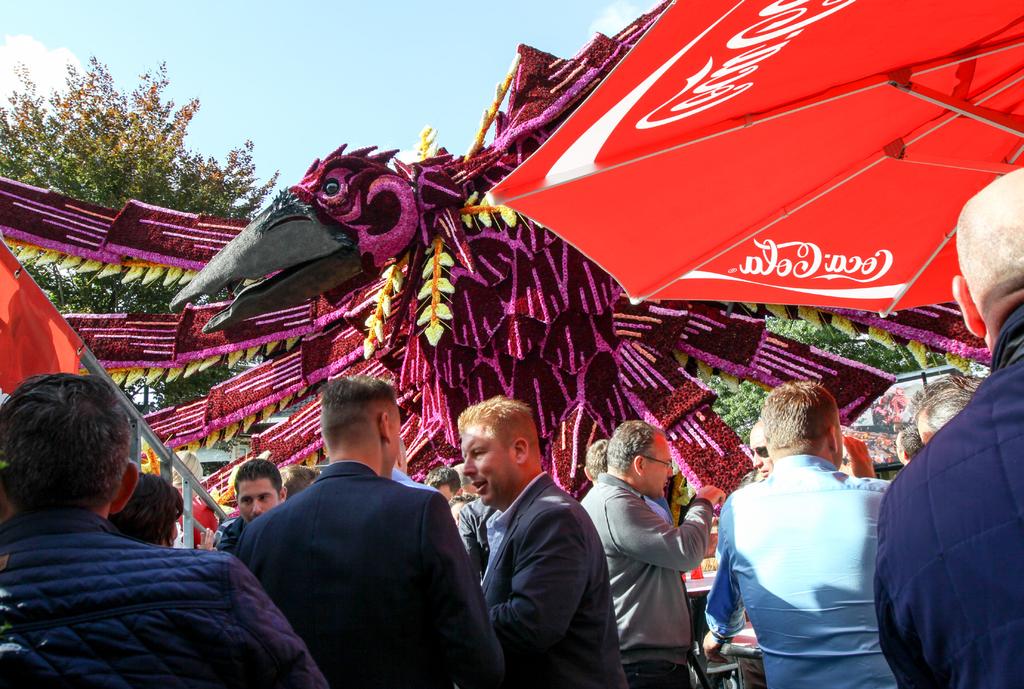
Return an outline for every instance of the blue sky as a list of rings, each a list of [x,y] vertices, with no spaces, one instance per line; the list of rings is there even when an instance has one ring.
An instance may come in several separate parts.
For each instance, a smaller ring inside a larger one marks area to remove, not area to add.
[[[195,96],[203,104],[191,128],[189,147],[217,158],[246,139],[254,140],[257,171],[263,180],[279,169],[283,185],[297,181],[311,161],[343,143],[411,149],[425,123],[436,127],[440,144],[460,153],[469,145],[496,85],[505,74],[519,42],[562,56],[572,55],[595,30],[614,32],[655,3],[642,0],[522,0],[499,2],[384,0],[297,2],[99,2],[52,0],[46,3],[4,2],[0,49],[0,95],[11,87],[12,64],[24,61],[42,85],[58,84],[66,61],[84,63],[94,55],[109,66],[121,89],[135,86],[139,74],[166,61],[171,83],[169,94],[179,103]]]

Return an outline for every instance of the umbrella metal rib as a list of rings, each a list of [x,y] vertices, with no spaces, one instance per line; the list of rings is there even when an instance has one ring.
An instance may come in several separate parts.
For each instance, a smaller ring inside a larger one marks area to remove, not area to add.
[[[946,109],[957,114],[996,128],[1016,136],[1024,137],[1024,130],[1013,124],[1011,119],[998,113],[985,113],[975,105],[963,100],[949,97],[934,90],[914,83],[904,84],[894,81],[889,81],[890,85],[902,92],[929,103]]]
[[[904,150],[962,116],[981,122],[1020,137],[1024,137],[1024,130],[1009,129],[1001,124],[982,115],[975,116],[978,106],[997,96],[1023,81],[1024,75],[1019,74],[990,89],[973,104],[961,101],[973,109],[973,113],[963,113],[941,101],[933,101],[920,92],[914,93],[907,85],[892,81],[886,82],[901,91],[928,101],[951,112],[932,127],[906,142]],[[790,215],[815,202],[891,156],[885,151],[881,157],[858,169],[835,184],[792,208],[782,207],[771,221],[716,252],[708,258],[701,257],[696,264],[674,280],[668,282],[658,289],[638,299],[649,299],[690,273],[694,272],[745,242],[755,237]],[[880,314],[885,316],[891,313],[902,298],[930,265],[955,233],[955,229],[948,233],[923,265],[908,282],[904,283],[891,304]],[[977,169],[1003,174],[1015,170],[1013,166],[975,161],[962,161],[967,164],[959,169]],[[898,159],[909,163],[928,164],[954,167],[951,160],[925,159],[914,159],[901,155]],[[963,61],[961,59],[944,65],[948,67]],[[1024,43],[1017,43],[1012,47],[1022,47]],[[922,89],[919,85],[911,85],[915,88]]]

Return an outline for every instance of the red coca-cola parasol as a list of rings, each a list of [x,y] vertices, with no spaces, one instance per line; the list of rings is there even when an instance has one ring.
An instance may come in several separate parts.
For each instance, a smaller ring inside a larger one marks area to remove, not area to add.
[[[1024,4],[1019,0],[902,0],[898,3],[867,0],[714,0],[674,4],[593,94],[533,156],[492,191],[495,199],[545,224],[611,273],[633,298],[677,298],[838,306],[882,311],[948,301],[956,263],[954,232],[957,215],[967,199],[997,176],[1021,167],[1024,130]]]

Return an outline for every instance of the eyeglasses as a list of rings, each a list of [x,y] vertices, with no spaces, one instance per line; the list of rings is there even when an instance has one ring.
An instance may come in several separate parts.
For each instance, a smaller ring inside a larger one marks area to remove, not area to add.
[[[759,446],[752,448],[756,455],[762,458],[768,458],[769,456],[768,448],[765,446]]]
[[[676,473],[677,469],[674,463],[667,461],[661,460],[656,458],[641,454],[639,456],[645,459],[664,465],[668,467],[672,470],[673,474]]]

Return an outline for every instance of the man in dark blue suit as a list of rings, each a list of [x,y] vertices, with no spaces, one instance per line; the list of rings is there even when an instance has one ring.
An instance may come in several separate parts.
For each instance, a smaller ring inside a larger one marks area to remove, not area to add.
[[[490,552],[482,585],[492,621],[506,655],[506,689],[626,689],[626,682],[621,665],[617,630],[610,592],[608,572],[601,541],[590,518],[578,502],[557,487],[541,467],[538,436],[531,409],[521,402],[498,396],[469,408],[461,414],[458,422],[466,476],[472,480],[484,504],[497,510],[488,520],[486,531]]]
[[[1004,175],[980,192],[964,209],[956,231],[961,274],[954,278],[953,290],[969,330],[985,340],[993,353],[992,370],[962,411],[940,428],[894,481],[884,499],[879,519],[875,593],[882,648],[902,689],[1017,687],[1024,681],[1024,657],[1019,636],[1024,629],[1024,590],[1015,574],[1024,568],[1024,170]]]
[[[248,525],[239,546],[239,557],[250,567],[310,649],[332,687],[450,689],[453,682],[465,689],[498,687],[504,674],[501,648],[490,625],[480,587],[459,538],[448,507],[439,493],[412,489],[388,479],[400,451],[400,416],[391,385],[376,379],[359,376],[332,381],[323,390],[321,426],[330,462],[310,488]]]

